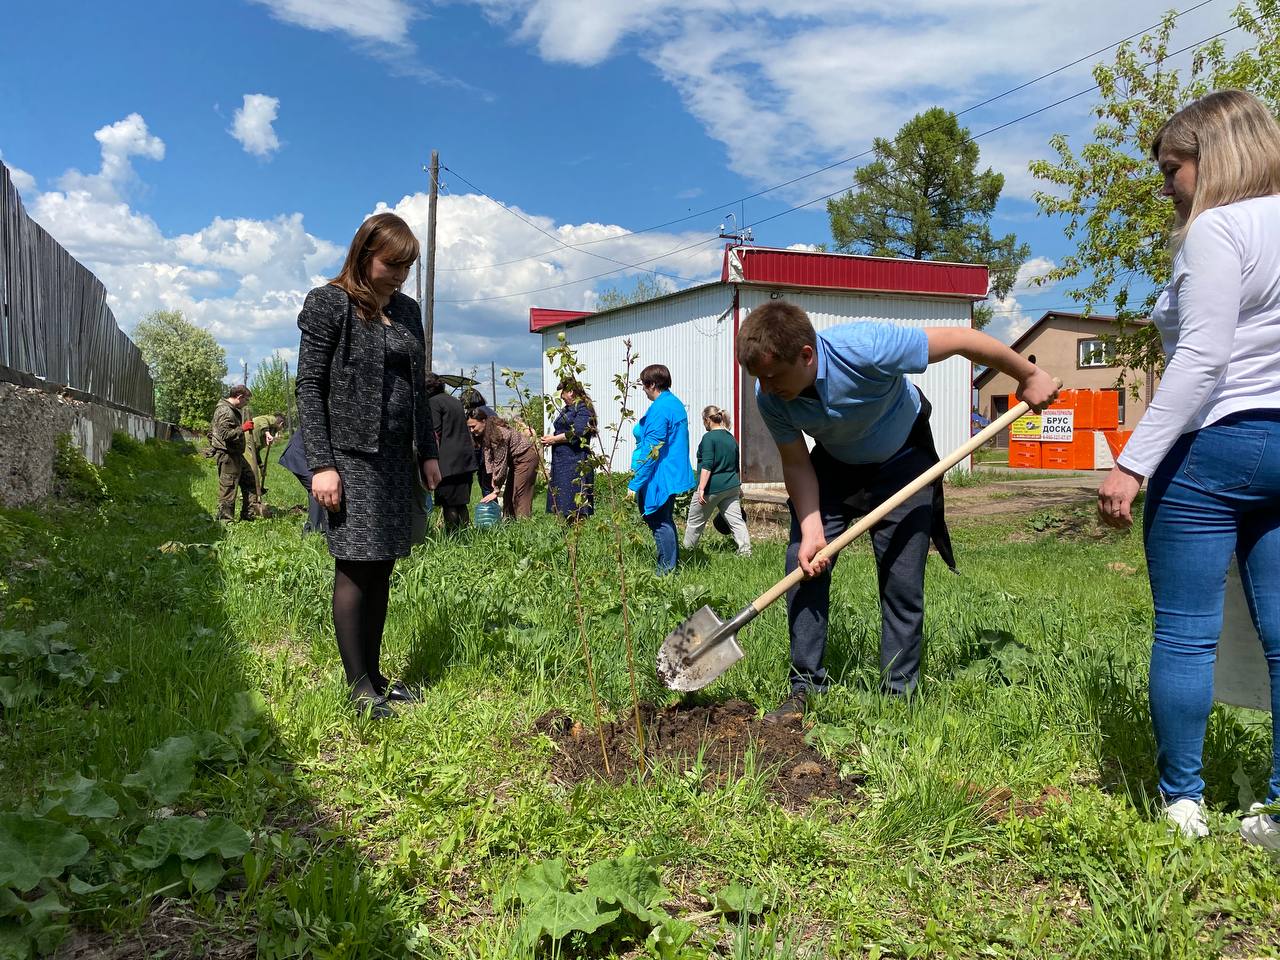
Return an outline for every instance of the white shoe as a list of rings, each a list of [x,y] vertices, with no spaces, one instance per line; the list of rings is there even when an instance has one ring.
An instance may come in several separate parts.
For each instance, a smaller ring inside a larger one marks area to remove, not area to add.
[[[1164,807],[1164,815],[1167,821],[1178,828],[1184,837],[1191,839],[1207,837],[1209,833],[1203,803],[1189,798],[1184,798]]]
[[[1256,812],[1265,809],[1265,805],[1255,802],[1251,807],[1248,815],[1242,820],[1240,829],[1241,835],[1245,842],[1262,847],[1270,852],[1275,856],[1280,857],[1280,826],[1272,815]]]

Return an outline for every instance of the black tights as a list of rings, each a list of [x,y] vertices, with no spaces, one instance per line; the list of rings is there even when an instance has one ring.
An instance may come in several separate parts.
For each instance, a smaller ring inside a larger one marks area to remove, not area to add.
[[[348,685],[355,695],[380,695],[385,691],[387,680],[379,670],[380,650],[388,605],[391,575],[395,561],[358,561],[335,559],[335,574],[333,604],[333,618],[336,638]]]

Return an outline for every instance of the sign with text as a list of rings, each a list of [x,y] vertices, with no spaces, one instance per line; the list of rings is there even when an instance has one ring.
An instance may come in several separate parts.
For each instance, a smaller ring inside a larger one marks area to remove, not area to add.
[[[1017,441],[1040,441],[1042,430],[1041,417],[1037,415],[1028,415],[1017,419],[1010,425],[1010,439]]]
[[[1040,416],[1041,422],[1041,432],[1040,439],[1046,442],[1065,443],[1072,442],[1074,433],[1074,410],[1068,409],[1059,410],[1051,409],[1045,409]]]

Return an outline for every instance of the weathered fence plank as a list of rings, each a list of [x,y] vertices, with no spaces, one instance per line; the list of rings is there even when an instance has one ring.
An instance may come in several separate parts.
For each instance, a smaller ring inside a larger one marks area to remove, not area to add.
[[[146,416],[154,416],[154,386],[138,347],[121,331],[107,303],[104,284],[27,215],[6,166],[0,162],[0,366],[16,369],[57,385],[66,386]]]

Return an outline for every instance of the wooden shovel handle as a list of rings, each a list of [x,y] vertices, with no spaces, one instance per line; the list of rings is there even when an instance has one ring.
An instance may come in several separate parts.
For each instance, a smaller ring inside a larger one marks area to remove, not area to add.
[[[1030,405],[1023,400],[968,441],[877,507],[821,550],[814,559],[833,557],[917,492],[933,483],[949,469],[1031,410]],[[757,612],[761,612],[804,578],[803,570],[798,567],[751,603]],[[1060,388],[1061,384],[1055,377],[1055,382]]]

